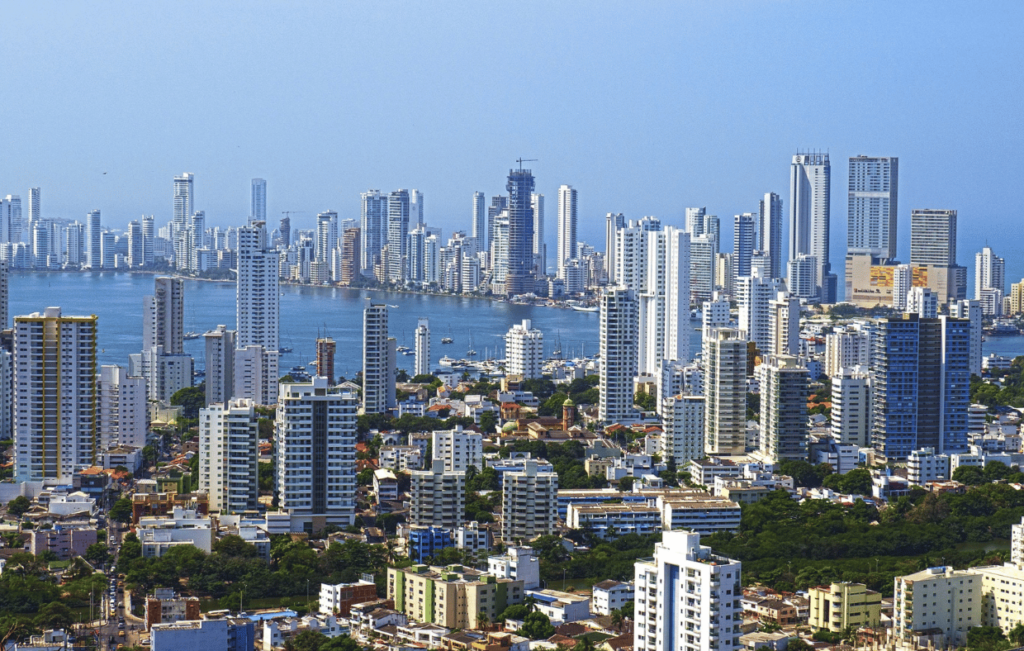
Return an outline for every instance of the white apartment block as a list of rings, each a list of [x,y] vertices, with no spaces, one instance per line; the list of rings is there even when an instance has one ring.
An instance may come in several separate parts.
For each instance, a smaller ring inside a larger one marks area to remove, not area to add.
[[[166,352],[162,345],[148,349],[144,349],[141,353],[130,355],[129,375],[145,377],[148,389],[149,400],[169,404],[171,397],[180,389],[192,386],[194,365],[194,359],[188,354],[171,354]]]
[[[234,384],[232,397],[249,400],[258,405],[267,406],[276,404],[278,396],[279,368],[279,352],[259,345],[252,345],[238,348],[233,352],[234,366],[232,373]]]
[[[645,251],[641,259],[646,262],[646,266],[635,274],[638,280],[638,373],[655,374],[664,360],[690,361],[689,331],[690,275],[690,235],[679,228],[668,227],[663,230],[645,232],[641,241]]]
[[[736,455],[745,453],[746,437],[746,387],[747,343],[735,329],[720,328],[712,331],[712,336],[705,341],[705,431],[704,438],[705,450],[708,454],[723,455]]]
[[[291,515],[291,531],[320,531],[327,524],[343,527],[353,524],[355,516],[355,448],[358,399],[355,394],[334,389],[328,386],[327,378],[318,376],[307,383],[282,384],[277,402],[275,441],[276,445],[276,484],[280,499],[280,507]]]
[[[373,304],[368,298],[364,309],[363,330],[363,408],[365,413],[384,413],[395,405],[396,342],[388,336],[388,306],[384,304]]]
[[[713,496],[708,493],[698,492],[677,492],[665,492],[657,495],[655,504],[661,513],[663,531],[688,530],[704,536],[719,532],[739,532],[741,509],[739,504],[723,497]]]
[[[544,357],[543,344],[543,333],[539,330],[532,327],[531,320],[527,319],[520,324],[513,325],[505,336],[506,364],[506,373],[520,375],[525,379],[541,378]]]
[[[184,331],[183,327],[184,297],[183,279],[179,278],[165,277],[156,277],[154,281],[154,295],[144,297],[143,324],[143,351],[162,345],[165,354],[183,354]]]
[[[138,525],[138,536],[141,543],[143,557],[148,558],[160,557],[169,550],[177,546],[193,546],[207,553],[212,551],[213,534],[211,517],[200,515],[196,510],[174,507],[170,516],[145,516],[140,518]]]
[[[768,304],[768,338],[766,354],[771,355],[800,355],[800,308],[799,299],[790,296],[785,292],[780,292]]]
[[[907,296],[907,301],[906,312],[917,314],[921,318],[928,318],[933,319],[938,317],[938,294],[926,287],[912,287]]]
[[[112,447],[129,446],[140,448],[145,447],[149,428],[149,414],[147,389],[145,379],[140,377],[130,377],[124,367],[113,365],[105,365],[100,368],[98,380],[98,426],[101,448],[105,450]]]
[[[558,476],[553,472],[539,472],[536,461],[528,460],[521,471],[505,473],[503,479],[502,522],[502,538],[506,545],[519,541],[528,542],[540,536],[554,534],[557,520]]]
[[[809,377],[808,371],[796,357],[785,355],[767,357],[756,369],[760,387],[760,454],[763,460],[773,463],[808,459],[808,441],[809,429],[806,411]]]
[[[780,292],[784,292],[786,286],[784,280],[762,277],[759,270],[755,270],[751,276],[737,278],[736,296],[739,307],[738,328],[743,332],[746,339],[755,343],[758,349],[764,352],[768,351],[771,340],[770,317],[770,303],[777,298]]]
[[[48,307],[41,313],[16,317],[14,321],[14,428],[15,463],[14,478],[16,482],[62,479],[70,481],[76,470],[96,464],[97,452],[97,318],[93,316],[63,316],[59,307]]]
[[[485,527],[481,527],[480,523],[472,521],[459,526],[455,531],[455,540],[456,548],[468,551],[475,553],[491,549],[493,537],[490,530]]]
[[[414,333],[415,343],[415,371],[414,375],[426,375],[430,373],[431,355],[431,343],[430,338],[429,319],[418,319],[418,324]]]
[[[408,523],[412,526],[430,526],[452,530],[460,526],[464,522],[466,481],[464,471],[447,471],[443,461],[435,461],[429,470],[411,472],[411,501]]]
[[[520,580],[524,582],[523,590],[532,590],[540,587],[540,577],[539,558],[531,547],[514,545],[508,547],[504,555],[488,557],[488,574],[496,577],[510,579],[516,581]]]
[[[666,399],[662,415],[663,421],[663,459],[674,458],[678,466],[682,467],[688,460],[704,458],[705,399],[704,395],[677,395]]]
[[[622,582],[611,580],[605,580],[594,585],[592,589],[591,609],[594,614],[602,616],[610,616],[614,610],[620,609],[627,603],[634,600],[635,592],[633,582]]]
[[[422,451],[418,446],[412,445],[407,446],[382,446],[379,451],[379,459],[380,467],[402,472],[422,469],[423,465],[423,458]]]
[[[982,371],[982,325],[983,311],[980,302],[976,300],[959,300],[949,304],[950,316],[953,318],[968,319],[970,323],[969,350],[969,368],[971,374],[980,376]]]
[[[433,461],[442,461],[447,472],[465,472],[469,466],[474,466],[478,471],[484,469],[483,456],[483,434],[463,430],[461,425],[452,430],[442,430],[434,431],[431,437]]]
[[[242,347],[257,345],[275,352],[279,350],[279,274],[277,252],[268,249],[266,230],[263,223],[256,222],[238,229],[238,255],[236,300],[237,320],[237,346]]]
[[[941,632],[942,640],[937,646],[965,646],[967,633],[970,628],[982,625],[982,579],[976,570],[955,571],[950,567],[932,567],[910,575],[895,578],[894,611],[892,623],[892,635],[899,644],[916,646],[916,639],[920,636]]]
[[[215,404],[199,411],[199,489],[208,493],[210,510],[222,513],[235,513],[256,509],[258,494],[258,423],[253,401],[244,399],[234,399],[225,404]]]
[[[824,372],[828,377],[833,377],[839,374],[840,369],[858,366],[866,367],[870,364],[871,346],[871,330],[864,324],[857,324],[844,330],[825,335],[825,349]]]
[[[840,443],[866,447],[870,444],[871,394],[869,385],[870,377],[867,366],[841,367],[832,375],[832,419],[831,428],[833,437]]]
[[[568,504],[565,524],[570,528],[591,531],[600,538],[607,539],[629,534],[648,535],[662,531],[662,521],[661,512],[658,508],[641,504]]]
[[[913,485],[923,486],[930,481],[947,480],[951,478],[950,465],[950,456],[943,454],[937,454],[934,448],[928,447],[913,451],[908,455],[907,464],[907,473],[908,482]]]
[[[718,245],[718,239],[712,234],[695,235],[691,234],[690,249],[690,264],[691,300],[695,302],[711,301],[716,285],[716,257]]]
[[[601,295],[600,304],[599,419],[602,423],[624,422],[629,423],[635,419],[634,398],[634,378],[637,373],[638,306],[634,292],[626,287],[619,286],[608,289]]]
[[[730,309],[730,302],[723,296],[716,294],[713,300],[704,301],[702,304],[702,341],[710,338],[712,329],[723,327],[728,327],[731,316]]]
[[[710,548],[699,545],[700,536],[694,532],[664,532],[663,542],[656,544],[654,558],[639,560],[635,565],[635,596],[634,650],[639,651],[733,651],[739,648],[740,627],[742,620],[741,562],[715,555]]]

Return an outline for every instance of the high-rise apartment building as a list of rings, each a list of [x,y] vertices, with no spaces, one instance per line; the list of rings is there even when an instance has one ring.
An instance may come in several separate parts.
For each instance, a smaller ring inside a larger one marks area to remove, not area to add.
[[[189,218],[193,215],[194,199],[194,175],[190,173],[185,173],[180,176],[174,177],[173,186],[173,236],[176,237],[178,232],[184,231],[188,227]]]
[[[143,323],[143,349],[147,350],[162,345],[165,354],[183,354],[184,331],[183,326],[184,300],[184,284],[181,278],[160,276],[154,279],[154,295],[144,296]]]
[[[522,375],[524,379],[531,379],[540,378],[542,374],[543,354],[543,333],[538,329],[532,327],[531,320],[527,319],[520,324],[513,325],[505,336],[506,364],[506,373],[511,374]]]
[[[350,286],[358,280],[360,275],[361,253],[361,228],[347,228],[342,232],[340,250],[340,268],[337,275],[340,283],[345,286]]]
[[[444,461],[434,460],[428,470],[411,472],[411,506],[409,514],[409,523],[413,526],[431,526],[453,530],[462,525],[465,514],[465,471],[446,470]]]
[[[510,170],[506,187],[509,193],[508,204],[509,235],[508,240],[508,263],[505,284],[505,295],[512,296],[533,292],[535,283],[533,256],[534,224],[532,205],[532,196],[534,188],[534,178],[531,171],[520,168],[516,170]]]
[[[488,238],[486,199],[485,194],[479,191],[475,191],[473,195],[472,220],[471,223],[471,236],[475,238],[479,244],[481,249],[485,251],[489,249]]]
[[[372,276],[374,267],[381,262],[384,247],[388,242],[389,211],[388,196],[377,190],[370,190],[361,194],[362,207],[361,212],[361,268],[364,275]]]
[[[694,237],[705,234],[704,226],[705,226],[706,207],[687,207],[685,210],[685,226],[687,231]]]
[[[103,365],[97,379],[98,400],[97,405],[97,428],[99,435],[98,448],[104,451],[117,446],[130,446],[141,450],[147,443],[147,435],[150,423],[149,419],[148,396],[145,377],[130,377],[124,367],[113,365]]]
[[[143,255],[143,266],[152,266],[155,261],[155,252],[154,248],[155,242],[155,230],[154,215],[143,215],[141,219]]]
[[[898,177],[898,158],[857,156],[849,159],[848,223],[847,242],[847,255],[869,255],[885,259],[895,259],[897,239]]]
[[[840,367],[835,374],[831,375],[832,397],[832,415],[831,432],[836,441],[841,444],[869,447],[871,439],[871,415],[872,407],[868,367],[864,366]]]
[[[131,220],[128,226],[128,249],[127,264],[131,267],[139,267],[143,266],[143,241],[142,228],[140,222],[136,220]],[[45,253],[40,261],[40,254],[37,247],[36,254],[37,258],[36,267],[45,266],[48,264]]]
[[[835,303],[835,278],[831,273],[829,253],[830,231],[830,166],[828,153],[806,153],[793,156],[791,168],[789,236],[789,261],[795,261],[802,255],[813,256],[817,266],[816,270],[818,293],[821,302]]]
[[[407,276],[406,272],[408,237],[410,218],[410,198],[408,190],[400,189],[390,193],[388,200],[387,239],[387,282],[399,283],[403,282]]]
[[[102,239],[101,214],[99,210],[93,210],[88,213],[86,219],[86,246],[85,250],[86,258],[86,266],[94,270],[99,270],[103,268],[102,249]]]
[[[952,318],[922,319],[916,314],[905,314],[901,317],[881,319],[874,334],[871,363],[872,417],[872,444],[876,451],[888,459],[905,460],[911,451],[926,447],[934,448],[936,452],[949,454],[965,451],[967,444],[967,415],[969,404],[969,362],[970,321]]]
[[[700,534],[687,531],[666,531],[655,547],[654,558],[638,560],[635,565],[635,616],[633,648],[637,651],[733,651],[741,648],[740,642],[742,615],[741,563],[714,553],[710,547],[700,545]]]
[[[63,316],[59,307],[50,307],[39,313],[16,317],[14,321],[14,478],[16,482],[62,479],[70,481],[76,471],[95,464],[98,452],[97,387],[97,318],[93,316]]]
[[[756,247],[757,233],[757,219],[753,213],[745,213],[734,216],[733,255],[733,279],[751,275],[751,264],[754,251]]]
[[[925,319],[935,319],[938,315],[938,296],[930,289],[926,287],[912,287],[907,296],[906,312],[913,313]]]
[[[278,396],[279,360],[279,352],[257,345],[239,346],[234,352],[234,366],[232,374],[234,382],[233,397],[237,399],[246,399],[260,406],[274,405]]]
[[[483,448],[483,435],[472,431],[466,431],[460,425],[452,430],[439,430],[432,433],[431,440],[432,460],[443,462],[445,471],[466,471],[471,465],[478,470],[484,469]]]
[[[782,207],[782,201],[778,194],[770,192],[765,194],[760,202],[759,211],[758,238],[758,249],[764,254],[768,256],[768,276],[772,278],[782,278],[783,261],[785,260],[782,239],[783,220]]]
[[[330,385],[334,385],[334,379],[336,344],[332,338],[328,337],[319,337],[316,341],[316,375],[325,378]]]
[[[616,254],[616,243],[618,230],[626,226],[626,221],[623,213],[606,213],[606,220],[605,243],[605,258],[607,273],[607,284],[615,284]]]
[[[291,225],[289,216],[285,216],[279,220],[279,228],[278,230],[281,243],[283,247],[288,248],[291,243]]]
[[[558,277],[564,279],[564,268],[566,261],[576,257],[577,229],[577,191],[571,185],[563,185],[559,187],[558,212],[558,257],[557,261],[558,269]]]
[[[790,355],[767,356],[757,368],[761,393],[760,426],[760,457],[772,463],[787,461],[806,460],[808,456],[808,439],[809,433],[806,406],[809,393],[809,376],[807,368],[801,364],[798,358]]]
[[[266,180],[259,178],[254,178],[251,182],[251,198],[250,221],[258,221],[266,223]]]
[[[199,411],[199,489],[209,494],[209,508],[222,514],[235,513],[256,509],[259,494],[258,481],[258,421],[253,402],[243,399],[234,399],[226,403],[216,403]]]
[[[981,376],[982,370],[983,312],[981,303],[976,300],[958,300],[949,304],[950,316],[955,319],[966,319],[969,323],[969,372],[973,375]]]
[[[739,306],[738,328],[743,332],[748,341],[754,342],[759,350],[766,353],[771,341],[770,316],[770,302],[778,297],[779,292],[785,290],[785,282],[776,278],[765,278],[758,274],[737,278],[736,295]]]
[[[411,228],[424,225],[424,194],[420,191],[416,189],[409,190],[410,202],[410,224]]]
[[[634,291],[622,285],[605,290],[601,296],[600,303],[599,420],[604,424],[632,422],[636,415],[634,407],[634,378],[637,374],[638,352],[637,344],[638,334],[638,305]]]
[[[691,288],[690,235],[681,229],[669,226],[663,230],[645,232],[640,244],[644,250],[641,258],[647,263],[633,275],[638,281],[638,362],[637,369],[639,373],[655,374],[664,361],[688,361],[690,357],[689,324],[689,312]]]
[[[712,235],[691,236],[690,247],[690,270],[691,302],[702,302],[711,300],[716,288],[716,257],[717,241]]]
[[[431,345],[429,324],[429,320],[425,318],[418,319],[417,327],[414,333],[415,343],[415,371],[414,375],[429,375],[431,362]]]
[[[551,535],[555,533],[558,514],[558,476],[555,472],[539,471],[536,460],[527,460],[520,471],[505,472],[502,484],[503,491],[501,532],[503,541],[508,544],[518,541],[526,543],[544,535]]]
[[[956,249],[957,229],[957,210],[913,209],[911,216],[911,265],[927,265],[943,267],[951,267],[956,265],[957,253]]]
[[[713,455],[736,455],[745,453],[746,388],[747,343],[738,330],[723,328],[712,330],[710,337],[705,340],[705,425],[704,440],[706,453]]]
[[[42,220],[41,207],[41,188],[37,187],[34,187],[29,189],[28,200],[28,211],[27,220],[30,227],[37,222]]]
[[[0,212],[2,212],[2,226],[3,234],[7,238],[3,241],[8,241],[14,243],[18,243],[25,239],[26,232],[31,243],[31,231],[27,230],[23,220],[21,198],[17,195],[7,195],[3,201],[0,201]]]
[[[799,299],[790,296],[785,292],[779,292],[768,304],[768,338],[765,352],[770,355],[800,355],[800,325],[799,321],[800,313]]]
[[[357,395],[331,388],[326,377],[316,376],[310,382],[281,384],[277,404],[275,438],[277,460],[276,469],[276,486],[280,496],[280,507],[291,515],[293,531],[319,532],[327,525],[344,527],[354,523],[356,490],[355,467],[356,419],[358,407]]]
[[[705,458],[704,438],[705,418],[705,399],[703,395],[678,394],[665,399],[663,409],[663,459],[674,458],[678,467],[683,467],[689,460]]]
[[[547,267],[547,260],[544,221],[545,216],[544,207],[544,194],[533,193],[531,196],[531,206],[533,217],[533,238],[532,249],[535,260],[534,267],[536,277],[542,278],[546,275]]]
[[[338,233],[338,228],[337,213],[332,211],[318,213],[317,222],[317,229],[315,245],[315,258],[317,262],[328,263],[331,259],[331,255],[337,245]]]
[[[1005,262],[1003,258],[996,256],[990,247],[986,246],[975,255],[975,299],[979,301],[984,315],[996,317],[1002,315],[1002,306],[1005,289]]]
[[[836,376],[842,368],[858,366],[866,367],[870,364],[871,354],[872,331],[870,325],[866,323],[856,323],[825,335],[825,348],[824,373],[830,377]]]
[[[376,304],[367,299],[363,315],[363,407],[365,413],[386,413],[395,403],[396,344],[394,339],[389,337],[388,320],[388,306],[384,304]]]
[[[238,260],[236,302],[238,347],[258,345],[275,352],[279,350],[279,279],[277,254],[268,248],[266,231],[263,223],[256,222],[238,229]]]
[[[226,404],[234,395],[234,373],[236,342],[236,331],[227,329],[226,325],[218,325],[217,328],[204,334],[205,346],[205,402],[207,406],[216,403]]]

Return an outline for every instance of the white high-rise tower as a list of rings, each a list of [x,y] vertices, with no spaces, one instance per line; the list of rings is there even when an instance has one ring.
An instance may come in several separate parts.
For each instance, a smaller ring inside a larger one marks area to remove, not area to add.
[[[487,222],[487,215],[486,198],[484,192],[476,191],[473,195],[473,206],[471,236],[475,238],[479,248],[483,251],[489,250]]]
[[[259,178],[254,178],[251,182],[251,199],[250,220],[266,222],[266,180]]]
[[[813,256],[817,266],[816,280],[821,301],[827,303],[835,302],[835,277],[831,275],[829,252],[830,230],[830,166],[828,153],[806,153],[793,156],[791,166],[789,244],[789,261],[795,261],[802,255]]]
[[[183,326],[184,298],[183,279],[171,277],[157,277],[154,281],[154,295],[144,297],[143,349],[147,350],[162,345],[165,354],[183,354],[184,331]]]
[[[520,324],[516,324],[505,334],[506,366],[506,373],[520,375],[525,379],[531,379],[540,378],[542,374],[543,350],[543,333],[539,330],[532,327],[530,319],[526,319]]]
[[[889,259],[896,258],[898,191],[898,158],[857,156],[849,158],[849,172],[847,254],[868,255]]]
[[[428,375],[430,372],[430,357],[431,353],[430,338],[429,320],[425,318],[420,318],[415,333],[415,371],[414,375]]]
[[[564,280],[565,276],[564,270],[566,261],[577,257],[576,249],[577,239],[577,191],[571,185],[563,185],[559,187],[558,210],[558,240],[557,244],[558,250],[558,277]]]
[[[634,291],[621,285],[607,289],[600,298],[599,420],[606,424],[617,422],[624,423],[632,422],[635,417],[633,383],[637,370],[638,306]]]
[[[387,304],[374,304],[367,298],[363,322],[363,403],[364,413],[386,413],[395,403],[396,344],[394,339],[389,337],[388,308]]]

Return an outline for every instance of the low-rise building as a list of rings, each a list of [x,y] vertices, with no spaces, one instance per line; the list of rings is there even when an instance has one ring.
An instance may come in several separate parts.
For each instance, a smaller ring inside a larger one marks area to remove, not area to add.
[[[430,567],[423,565],[415,565],[407,568],[389,568],[387,580],[388,598],[394,601],[395,609],[403,613],[412,621],[433,623],[450,628],[479,628],[481,614],[486,615],[489,621],[496,621],[498,614],[510,605],[522,603],[524,599],[523,581],[491,576],[462,566]]]
[[[377,497],[378,504],[397,501],[399,496],[398,485],[397,479],[393,471],[385,468],[381,468],[374,471],[373,480],[373,487],[374,493]]]
[[[689,461],[684,469],[691,473],[691,481],[697,485],[711,487],[716,477],[738,478],[742,475],[742,466],[728,459],[712,457],[704,459],[696,459]]]
[[[178,596],[172,588],[155,588],[153,596],[147,596],[145,602],[145,624],[146,630],[150,630],[154,624],[171,623],[190,620],[199,620],[201,615],[200,603],[198,597],[190,597]]]
[[[950,456],[943,454],[937,454],[934,448],[928,447],[910,452],[907,461],[907,478],[910,485],[925,486],[927,482],[947,480],[951,478],[950,463]]]
[[[622,582],[611,580],[605,580],[594,585],[592,589],[591,609],[594,614],[606,616],[611,615],[613,611],[619,609],[627,603],[634,600],[634,586],[632,582]]]
[[[490,550],[493,543],[493,535],[490,529],[482,526],[476,521],[472,521],[459,526],[455,531],[455,544],[456,548],[476,553],[482,551]]]
[[[409,528],[408,539],[408,555],[412,560],[422,562],[437,555],[443,549],[447,547],[453,547],[455,543],[450,530],[431,526],[415,525]]]
[[[590,598],[579,594],[564,592],[556,590],[547,589],[543,590],[530,590],[526,592],[527,596],[533,599],[533,606],[536,611],[544,613],[555,624],[569,623],[586,619],[590,617]]]
[[[741,510],[740,505],[723,497],[718,497],[705,493],[687,493],[683,494],[664,494],[657,497],[656,504],[662,516],[662,530],[689,530],[704,536],[719,532],[738,532],[740,524]]]
[[[195,651],[199,649],[223,649],[227,651],[251,651],[255,645],[255,627],[252,620],[228,617],[224,611],[217,613],[207,613],[203,619],[156,624],[151,628],[151,651]]]
[[[950,567],[932,567],[910,575],[896,578],[895,583],[892,634],[897,644],[915,647],[922,638],[932,641],[938,647],[966,645],[967,632],[970,628],[983,625],[982,614],[982,578],[975,570],[957,571]]]
[[[325,615],[334,615],[347,618],[353,605],[372,601],[377,598],[376,585],[372,581],[361,580],[354,583],[326,584],[320,584],[319,612]]]
[[[529,590],[540,588],[540,578],[539,559],[532,548],[523,546],[508,548],[504,555],[488,557],[488,574],[499,577],[523,582],[524,589]]]
[[[302,617],[290,617],[265,619],[262,624],[262,651],[271,651],[282,647],[291,639],[306,631],[318,632],[328,638],[333,638],[350,633],[350,627],[340,625],[334,615],[322,615],[317,616],[309,615]]]
[[[200,515],[193,510],[174,507],[170,518],[162,517],[140,517],[137,534],[142,546],[143,556],[149,558],[162,556],[168,550],[176,546],[187,545],[193,546],[207,553],[212,551],[213,532],[211,518]]]
[[[633,533],[644,535],[659,532],[662,528],[662,517],[660,508],[637,504],[571,505],[567,508],[566,523],[569,528],[590,530],[602,538],[610,538]]]
[[[404,472],[421,469],[423,466],[423,458],[421,449],[418,446],[412,445],[406,446],[382,446],[379,451],[379,464],[383,468]]]
[[[97,542],[97,530],[94,526],[70,527],[58,524],[51,529],[45,530],[35,529],[29,532],[30,553],[37,555],[50,551],[60,560],[68,560],[75,556],[84,556],[89,546]]]
[[[867,589],[864,584],[843,582],[823,586],[811,587],[808,592],[810,607],[809,624],[814,627],[837,632],[843,631],[850,627],[876,627],[880,624],[881,604],[881,593]]]

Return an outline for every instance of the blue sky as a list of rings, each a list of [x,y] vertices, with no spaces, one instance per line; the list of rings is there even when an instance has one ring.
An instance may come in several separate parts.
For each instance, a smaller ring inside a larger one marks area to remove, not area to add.
[[[1024,74],[1024,3],[825,2],[509,2],[8,3],[0,59],[5,91],[1,103],[0,192],[26,195],[30,185],[43,187],[43,215],[78,218],[97,207],[112,226],[152,212],[160,223],[171,217],[172,177],[186,170],[196,174],[196,205],[212,224],[239,224],[248,214],[249,179],[268,179],[268,214],[294,209],[293,223],[309,228],[319,210],[334,209],[344,218],[357,217],[362,189],[418,188],[425,193],[426,220],[449,231],[469,226],[472,191],[504,192],[504,178],[517,156],[532,158],[539,190],[547,195],[548,251],[554,251],[555,189],[566,182],[579,189],[580,237],[603,247],[603,216],[608,210],[681,224],[685,205],[703,205],[722,218],[728,250],[733,214],[755,210],[761,193],[776,190],[788,205],[789,158],[799,149],[828,149],[833,161],[832,246],[834,264],[841,262],[845,245],[847,157],[859,154],[900,156],[900,256],[909,257],[909,212],[914,207],[957,208],[960,216],[959,262],[973,269],[973,253],[988,240],[1008,261],[1008,282],[1024,275],[1020,239]]]

